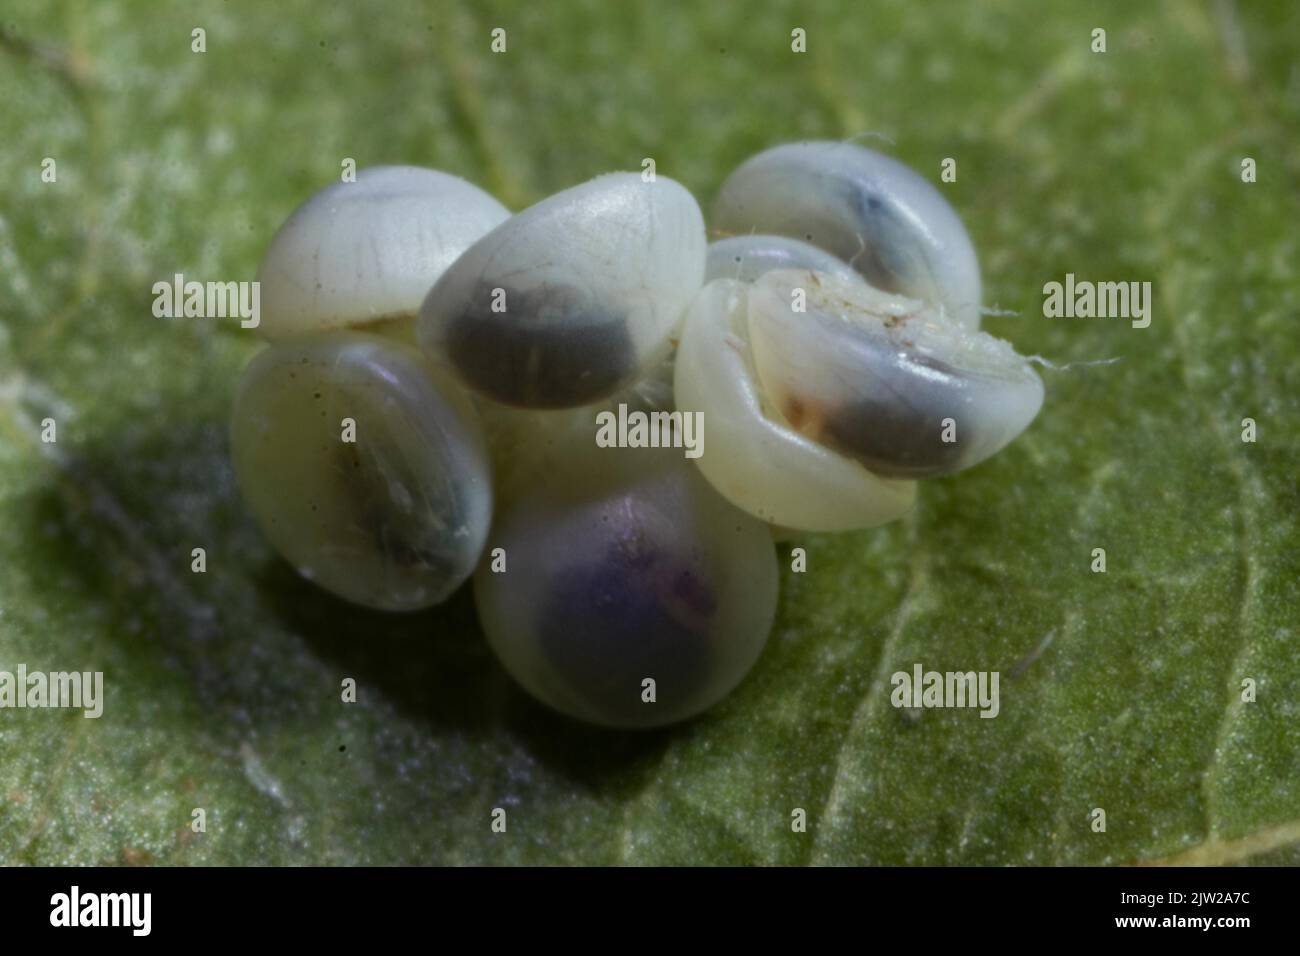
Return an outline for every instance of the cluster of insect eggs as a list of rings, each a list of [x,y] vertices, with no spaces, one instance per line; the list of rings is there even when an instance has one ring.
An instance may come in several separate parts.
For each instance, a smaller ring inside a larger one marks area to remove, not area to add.
[[[506,669],[539,700],[578,719],[620,728],[665,724],[693,716],[724,697],[755,663],[771,629],[779,589],[773,530],[843,531],[889,523],[913,506],[916,479],[963,470],[995,453],[1031,423],[1043,400],[1042,382],[1007,343],[980,332],[980,279],[976,256],[960,219],[934,187],[904,165],[856,144],[812,142],[770,148],[745,162],[723,183],[711,226],[726,238],[707,245],[702,214],[691,193],[669,178],[613,173],[556,194],[516,215],[463,179],[415,167],[376,167],[310,196],[277,232],[259,269],[266,348],[251,361],[238,392],[232,424],[233,461],[246,500],[270,541],[304,576],[345,599],[381,610],[411,611],[441,602],[471,576],[483,630]],[[675,449],[596,447],[596,412],[623,404],[702,413],[708,445],[694,462]]]

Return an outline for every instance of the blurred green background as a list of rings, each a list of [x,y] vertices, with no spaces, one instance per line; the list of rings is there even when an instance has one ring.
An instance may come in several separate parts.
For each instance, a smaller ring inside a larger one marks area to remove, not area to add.
[[[0,25],[0,669],[105,670],[107,709],[98,722],[67,711],[0,711],[0,863],[930,863],[1300,862],[1299,493],[1300,7],[1292,3],[863,2],[788,4],[174,2],[8,0]],[[225,431],[234,384],[259,341],[232,321],[153,319],[151,284],[172,277],[251,280],[265,243],[300,200],[339,177],[340,162],[426,164],[468,177],[516,209],[608,169],[638,170],[646,155],[708,203],[725,174],[751,153],[782,141],[862,135],[937,181],[942,158],[958,159],[958,182],[940,186],[964,217],[982,259],[988,304],[1020,313],[989,318],[986,328],[1060,364],[1120,358],[1045,374],[1048,400],[1036,425],[1002,455],[969,473],[925,483],[913,517],[880,531],[807,538],[808,573],[785,574],[779,618],[764,658],[738,692],[702,719],[662,734],[621,735],[584,728],[547,713],[509,682],[478,634],[468,594],[433,612],[392,617],[351,608],[301,581],[270,552],[237,498]],[[888,676],[919,661],[928,668],[1002,671],[1001,715],[893,709]],[[1154,322],[1044,319],[1041,286],[1070,272],[1087,279],[1152,281]],[[39,443],[39,421],[58,419],[58,445]],[[359,703],[339,703],[340,680],[359,680]],[[491,808],[509,811],[507,834],[490,833]],[[208,573],[189,572],[194,546],[208,549]],[[1241,157],[1258,160],[1258,183],[1241,183]],[[492,28],[507,29],[507,53],[488,51]],[[1107,549],[1107,574],[1089,572],[1094,547]],[[42,158],[56,158],[58,183],[40,182]],[[190,832],[192,808],[206,808],[208,833]],[[1242,418],[1258,421],[1258,443],[1241,443]],[[793,808],[808,811],[808,833],[790,832]],[[1257,680],[1257,702],[1240,702],[1241,678]],[[1093,28],[1107,29],[1107,53],[1090,52]],[[807,54],[790,52],[794,27],[807,31]],[[207,53],[190,52],[193,28],[205,28]],[[1090,830],[1092,808],[1106,809],[1106,833]]]

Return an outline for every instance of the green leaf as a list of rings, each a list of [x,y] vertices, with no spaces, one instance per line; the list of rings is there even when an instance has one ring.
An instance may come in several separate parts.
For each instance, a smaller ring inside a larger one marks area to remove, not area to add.
[[[17,1],[6,5],[0,49],[4,194],[0,202],[0,669],[104,670],[107,702],[99,721],[66,711],[0,710],[0,863],[948,863],[1300,862],[1300,527],[1300,342],[1297,47],[1300,11],[1294,4],[853,3],[808,5],[458,4],[184,3]],[[1054,363],[1040,420],[1003,454],[967,474],[924,483],[914,516],[882,531],[807,538],[808,572],[784,574],[780,617],[761,663],[732,698],[689,726],[637,736],[583,728],[548,713],[512,685],[481,640],[468,594],[433,612],[396,617],[350,608],[295,577],[257,533],[233,485],[225,430],[234,384],[258,341],[231,322],[153,318],[151,284],[173,276],[251,280],[264,244],[298,201],[338,176],[342,159],[431,165],[471,178],[516,208],[608,169],[639,169],[643,156],[707,200],[738,161],[775,142],[869,134],[937,183],[942,158],[958,159],[958,182],[941,185],[966,220],[982,258],[988,303],[1019,314],[989,317],[988,328]],[[924,668],[1001,672],[1001,713],[893,708],[890,674]],[[1084,280],[1152,282],[1153,322],[1042,317],[1042,286],[1070,272]],[[342,678],[358,679],[359,703],[339,703]],[[508,833],[490,833],[491,808],[508,809]],[[207,574],[190,573],[191,548],[207,549]],[[495,26],[508,29],[507,53],[488,51]],[[40,442],[43,418],[58,420],[57,444]],[[808,53],[791,53],[792,28],[807,30]],[[1240,181],[1244,156],[1258,161],[1258,183]],[[1108,30],[1108,52],[1090,52],[1095,26]],[[57,183],[41,183],[42,158],[57,160]],[[794,807],[808,811],[807,833],[790,831]],[[190,831],[193,808],[207,810],[207,833]],[[208,52],[191,53],[191,29],[202,26]],[[1106,549],[1107,572],[1091,572],[1092,549]],[[1240,440],[1245,417],[1257,421],[1258,442]],[[1106,810],[1107,831],[1093,833],[1089,813]],[[1257,682],[1257,701],[1240,700],[1245,677]]]

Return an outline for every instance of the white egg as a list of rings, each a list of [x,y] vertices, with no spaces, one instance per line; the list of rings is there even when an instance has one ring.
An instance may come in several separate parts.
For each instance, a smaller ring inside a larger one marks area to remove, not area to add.
[[[451,174],[410,166],[380,166],[360,170],[354,182],[338,182],[313,194],[294,211],[272,240],[259,269],[261,315],[260,334],[271,340],[332,328],[368,326],[404,334],[403,325],[411,325],[425,294],[438,278],[473,243],[509,217],[509,211],[485,191]]]
[[[762,652],[774,619],[780,578],[768,528],[722,500],[676,450],[592,447],[589,437],[540,473],[529,491],[503,507],[488,542],[489,556],[499,547],[501,564],[486,557],[475,576],[475,595],[481,623],[491,646],[510,674],[540,701],[569,716],[595,724],[621,728],[653,727],[688,719],[720,701],[741,681]]]
[[[927,180],[902,163],[866,147],[846,142],[815,141],[781,145],[755,155],[736,169],[723,184],[713,210],[712,227],[729,234],[772,233],[806,241],[850,264],[873,286],[942,307],[944,316],[972,330],[980,325],[981,283],[977,257],[964,225],[946,198]]]
[[[615,172],[557,194],[510,218],[470,248],[428,293],[421,310],[418,341],[431,357],[448,365],[465,385],[494,401],[525,408],[563,408],[588,404],[613,394],[644,374],[667,355],[671,336],[704,274],[705,240],[702,216],[694,199],[683,187],[662,175],[647,183],[637,174]]]
[[[1042,383],[1032,366],[1005,341],[940,319],[933,307],[878,291],[862,283],[802,270],[777,270],[761,276],[749,290],[747,313],[748,340],[756,376],[765,400],[781,419],[800,434],[860,463],[875,474],[896,478],[926,478],[970,468],[999,451],[1030,424],[1040,409],[1044,395]]]
[[[345,331],[320,333],[273,345],[258,353],[244,373],[232,417],[232,451],[236,473],[245,499],[271,543],[305,577],[349,601],[384,610],[413,610],[440,602],[473,573],[491,521],[492,491],[486,448],[473,410],[456,387],[447,388],[417,349],[376,336]]]
[[[704,413],[705,452],[695,461],[705,478],[730,502],[768,523],[795,530],[832,531],[873,527],[897,519],[912,508],[915,498],[915,482],[885,479],[792,428],[765,397],[754,371],[748,327],[750,286],[725,278],[705,285],[688,311],[676,360],[674,390],[678,410]]]
[[[751,283],[765,272],[786,268],[804,268],[841,277],[852,281],[858,274],[844,262],[829,253],[804,241],[774,235],[754,234],[721,239],[710,244],[707,252],[705,282],[722,277]]]

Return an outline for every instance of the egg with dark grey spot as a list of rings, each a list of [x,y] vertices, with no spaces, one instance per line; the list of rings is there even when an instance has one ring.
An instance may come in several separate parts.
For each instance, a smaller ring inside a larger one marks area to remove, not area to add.
[[[624,316],[590,299],[583,289],[570,285],[551,285],[520,290],[481,283],[465,302],[463,311],[447,324],[441,348],[466,385],[478,392],[518,407],[545,408],[578,406],[604,397],[637,372],[639,357]],[[521,334],[518,315],[534,316],[534,324]],[[506,302],[509,311],[493,311],[493,301]]]
[[[823,443],[853,457],[877,474],[901,478],[918,478],[955,471],[959,468],[964,448],[956,436],[965,434],[964,416],[953,408],[948,397],[966,385],[955,370],[945,364],[923,356],[911,356],[886,369],[879,380],[880,388],[864,395],[858,400],[828,411],[817,436]],[[906,401],[893,400],[891,396],[907,393],[911,385],[903,380],[909,373],[901,370],[923,365],[936,375],[936,386]],[[943,420],[952,417],[951,440],[945,441]],[[803,423],[790,419],[796,430],[802,430]]]
[[[1041,406],[1044,387],[1031,365],[1003,340],[942,320],[925,304],[884,293],[861,283],[799,270],[777,270],[759,277],[748,296],[746,323],[755,376],[768,402],[795,431],[856,460],[877,475],[895,478],[921,478],[946,474],[975,465],[997,452],[1028,426]],[[802,294],[804,309],[793,307]]]
[[[707,283],[689,309],[676,356],[673,383],[675,407],[700,412],[706,422],[707,450],[694,464],[720,494],[746,512],[774,526],[788,530],[837,531],[874,527],[898,519],[915,505],[916,483],[877,475],[857,461],[805,435],[802,430],[841,407],[793,389],[780,396],[770,396],[755,372],[755,357],[750,335],[749,302],[755,286],[727,278]],[[813,365],[802,370],[814,380],[824,371]],[[783,271],[760,275],[758,282]]]
[[[636,710],[645,676],[653,676],[657,683],[674,694],[691,698],[708,679],[709,661],[708,629],[717,601],[710,586],[682,555],[650,549],[638,543],[616,542],[593,561],[557,571],[538,619],[538,636],[544,657],[566,682],[570,691],[594,708],[612,712]],[[622,652],[612,657],[606,649],[613,634]]]
[[[576,719],[612,727],[651,727],[684,720],[712,706],[738,684],[760,655],[774,619],[778,585],[776,558],[767,527],[722,499],[676,449],[591,448],[575,444],[572,456],[538,478],[537,485],[502,509],[487,547],[504,549],[505,571],[495,570],[486,558],[475,575],[475,593],[481,621],[492,648],[513,677],[539,700]]]
[[[980,327],[981,283],[977,257],[964,224],[947,199],[928,180],[898,160],[851,142],[812,141],[780,145],[756,154],[736,169],[723,183],[713,209],[712,226],[728,234],[769,233],[803,239],[848,263],[876,288],[914,298],[942,309],[947,318],[972,330]]]
[[[510,218],[470,247],[429,291],[422,306],[418,332],[420,345],[433,360],[445,364],[467,387],[498,402],[525,408],[571,408],[600,400],[630,384],[664,358],[684,310],[704,278],[705,239],[702,216],[692,195],[670,178],[609,174],[556,194]]]

